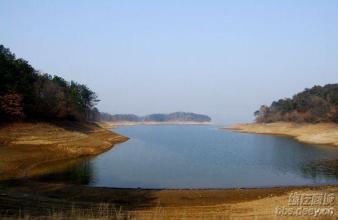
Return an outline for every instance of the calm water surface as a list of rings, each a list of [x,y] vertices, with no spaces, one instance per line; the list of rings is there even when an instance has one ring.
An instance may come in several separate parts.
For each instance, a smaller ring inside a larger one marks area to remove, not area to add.
[[[57,181],[66,181],[95,186],[131,188],[217,188],[250,187],[326,184],[338,183],[338,149],[334,147],[303,144],[297,142],[290,138],[264,135],[237,133],[220,129],[216,126],[180,125],[158,125],[154,126],[131,126],[114,129],[118,133],[131,137],[129,141],[115,146],[112,150],[91,159],[72,162],[52,167],[50,174],[39,177],[40,180]]]

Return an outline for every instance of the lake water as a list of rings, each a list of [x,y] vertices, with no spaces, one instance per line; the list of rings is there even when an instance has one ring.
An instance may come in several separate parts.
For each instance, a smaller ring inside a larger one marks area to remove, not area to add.
[[[78,161],[71,161],[63,164],[49,174],[39,177],[40,180],[57,181],[66,181],[94,186],[133,188],[220,188],[247,187],[266,187],[277,186],[330,184],[338,182],[338,148],[333,147],[302,144],[290,138],[266,135],[246,134],[227,131],[211,125],[157,125],[153,126],[132,126],[120,127],[114,130],[119,133],[129,137],[129,141],[117,145],[109,151],[94,158]]]

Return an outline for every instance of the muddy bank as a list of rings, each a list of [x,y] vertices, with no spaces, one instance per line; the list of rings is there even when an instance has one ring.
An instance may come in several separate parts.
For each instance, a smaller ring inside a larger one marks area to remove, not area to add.
[[[0,180],[17,177],[28,176],[35,174],[39,174],[36,170],[34,174],[29,171],[35,166],[40,165],[46,162],[72,159],[87,156],[97,155],[110,149],[115,144],[128,140],[128,138],[113,132],[96,124],[91,123],[61,122],[59,123],[14,123],[2,125],[0,129]]]
[[[242,132],[264,134],[285,135],[293,137],[297,140],[304,143],[319,144],[338,146],[338,124],[330,123],[320,123],[316,124],[300,123],[296,123],[279,122],[275,123],[263,123],[241,124],[235,125],[225,128],[230,130]]]

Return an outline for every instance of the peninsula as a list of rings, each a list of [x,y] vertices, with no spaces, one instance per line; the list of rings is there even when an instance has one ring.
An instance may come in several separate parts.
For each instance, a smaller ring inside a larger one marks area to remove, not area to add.
[[[307,143],[338,146],[338,84],[329,84],[324,86],[315,86],[309,89],[306,89],[290,98],[282,99],[275,101],[269,106],[262,105],[259,110],[254,113],[256,117],[256,123],[235,125],[225,128],[235,131],[253,133],[284,135],[291,136],[299,141]]]

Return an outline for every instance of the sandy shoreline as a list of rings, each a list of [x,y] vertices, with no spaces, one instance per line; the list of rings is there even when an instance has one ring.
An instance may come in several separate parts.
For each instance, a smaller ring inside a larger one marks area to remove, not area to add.
[[[319,123],[317,124],[299,123],[275,122],[277,123],[263,123],[241,124],[235,125],[224,128],[226,129],[240,132],[251,133],[264,134],[279,135],[283,135],[290,136],[301,142],[306,143],[314,144],[327,145],[338,146],[338,124],[330,123]]]
[[[40,172],[31,168],[49,162],[66,160],[88,156],[97,155],[106,151],[112,148],[114,144],[120,143],[129,139],[97,125],[92,123],[63,122],[59,124],[43,123],[14,123],[3,125],[0,129],[0,180],[25,176],[36,175]]]

